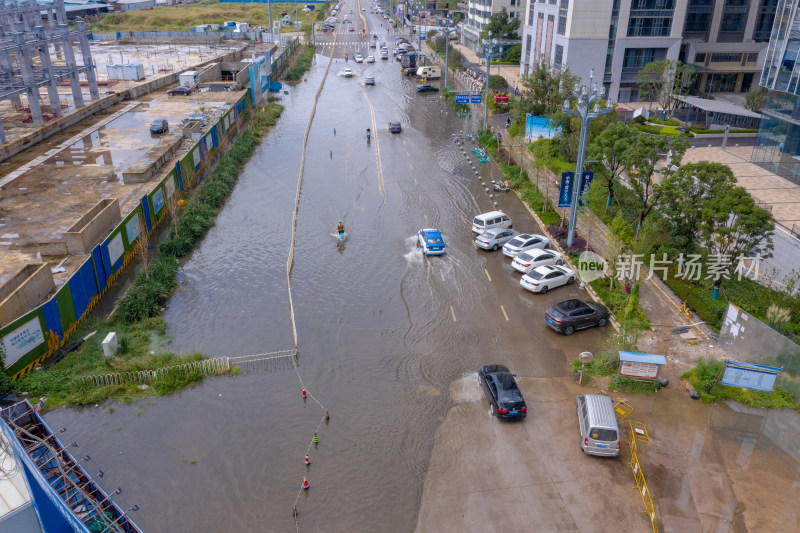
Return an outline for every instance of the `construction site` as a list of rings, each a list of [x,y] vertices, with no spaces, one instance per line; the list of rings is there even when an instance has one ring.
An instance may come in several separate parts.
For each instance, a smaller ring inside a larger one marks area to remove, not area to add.
[[[166,211],[160,208],[186,183],[203,176],[235,131],[248,108],[263,98],[265,86],[297,43],[273,44],[241,40],[193,43],[189,38],[95,41],[81,19],[68,26],[63,0],[47,5],[14,1],[0,4],[0,263],[0,319],[6,368],[16,374],[15,360],[30,366],[31,348],[38,344],[36,360],[54,343],[61,342],[69,325],[91,307],[71,289],[75,310],[47,318],[49,305],[82,267],[93,260],[95,269],[105,262],[105,274],[85,296],[98,296],[131,250],[139,230],[133,231],[129,219],[133,215],[149,233]],[[19,333],[20,325],[34,330],[33,341],[15,345],[11,333]],[[109,236],[126,221],[129,227],[124,242],[109,242]],[[41,316],[35,325],[29,315],[39,308]],[[251,79],[261,80],[255,93],[250,90]],[[164,128],[153,131],[152,123],[163,120]],[[194,157],[192,164],[180,166],[188,154]]]

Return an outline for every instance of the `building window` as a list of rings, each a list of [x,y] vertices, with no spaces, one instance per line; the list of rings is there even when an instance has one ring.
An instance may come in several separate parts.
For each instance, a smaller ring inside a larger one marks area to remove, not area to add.
[[[685,29],[686,32],[706,32],[709,30],[711,21],[711,12],[705,13],[688,12],[687,15]]]
[[[563,16],[560,15],[558,21],[558,27],[557,31],[558,35],[565,35],[567,17]]]
[[[511,0],[511,4],[509,5],[513,6],[517,5],[515,4],[516,0]]]
[[[557,68],[560,68],[562,64],[563,56],[563,47],[560,45],[556,45],[555,50],[554,66]]]
[[[665,58],[665,49],[645,48],[627,48],[625,52],[623,63],[623,69],[642,69],[646,64]]]
[[[613,46],[609,46],[607,50],[607,52],[605,64],[605,72],[610,72],[612,67],[613,59],[614,48]]]
[[[777,4],[777,0],[761,0],[757,15],[753,36],[754,42],[765,42],[769,41],[771,32],[775,17]]]
[[[531,55],[532,43],[532,36],[528,34],[526,41],[526,63],[530,64]]]
[[[706,60],[706,53],[696,53],[695,56],[694,60],[694,64],[704,64]]]
[[[737,13],[725,12],[723,15],[720,30],[722,32],[741,32],[743,31],[746,18],[746,13]]]
[[[532,6],[532,4],[529,10],[528,23],[529,26],[533,26],[534,24],[534,10]]]
[[[652,18],[634,18],[632,17],[629,22],[628,31],[627,35],[630,37],[639,36],[667,36],[670,34],[672,17]]]
[[[711,53],[711,63],[730,63],[735,62],[737,63],[741,61],[742,57],[742,53]]]

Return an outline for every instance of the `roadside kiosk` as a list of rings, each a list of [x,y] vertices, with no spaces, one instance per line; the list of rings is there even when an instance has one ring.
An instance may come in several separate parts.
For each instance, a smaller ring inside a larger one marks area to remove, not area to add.
[[[653,381],[657,380],[660,367],[666,364],[665,356],[632,352],[618,351],[620,364],[619,369],[619,376],[640,380]]]

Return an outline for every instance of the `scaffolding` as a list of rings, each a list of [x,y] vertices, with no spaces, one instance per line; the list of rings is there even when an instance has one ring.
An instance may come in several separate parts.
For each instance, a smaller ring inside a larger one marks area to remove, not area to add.
[[[53,0],[52,4],[39,4],[34,0],[10,0],[9,4],[4,0],[0,4],[0,101],[10,100],[15,109],[28,113],[31,122],[37,126],[45,124],[45,118],[40,100],[40,89],[45,88],[50,109],[49,118],[56,118],[62,115],[58,86],[59,82],[67,81],[71,87],[74,106],[79,108],[85,105],[81,87],[81,76],[84,76],[92,99],[100,99],[85,22],[81,20],[76,21],[76,30],[69,29],[64,0]],[[7,143],[4,129],[0,121],[0,144]],[[78,47],[82,64],[78,64],[74,47]],[[23,94],[27,101],[27,106],[23,106],[22,99]]]

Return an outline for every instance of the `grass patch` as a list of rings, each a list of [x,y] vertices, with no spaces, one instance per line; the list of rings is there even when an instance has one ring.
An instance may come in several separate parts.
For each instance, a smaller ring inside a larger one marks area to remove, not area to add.
[[[596,358],[583,366],[583,374],[579,384],[584,385],[591,385],[598,377],[615,375],[618,365],[613,361],[600,358]],[[580,377],[582,363],[576,358],[570,365],[572,375],[577,379]]]
[[[630,292],[625,292],[622,288],[618,279],[613,279],[613,288],[609,278],[602,278],[589,283],[607,307],[616,315],[621,314],[626,308],[631,297]],[[628,318],[631,327],[643,330],[651,329],[651,323],[638,302]]]
[[[682,375],[682,379],[686,379],[698,393],[701,401],[708,403],[717,401],[732,400],[752,407],[778,409],[791,409],[800,411],[800,405],[790,392],[780,387],[776,387],[774,393],[757,391],[723,385],[715,380],[724,364],[720,361],[707,361],[700,357],[695,368]]]
[[[200,353],[180,356],[168,351],[163,347],[170,341],[166,336],[166,326],[161,316],[143,320],[134,324],[126,324],[120,320],[90,319],[80,326],[73,338],[78,339],[95,330],[96,334],[59,362],[45,370],[36,370],[13,382],[12,389],[16,393],[28,392],[32,399],[47,397],[46,407],[55,408],[67,405],[84,405],[101,403],[109,399],[125,402],[142,397],[156,397],[173,392],[201,379],[203,375],[169,376],[157,379],[147,388],[140,388],[137,384],[97,387],[83,378],[88,375],[149,370],[204,359]],[[110,331],[116,331],[119,341],[119,353],[111,359],[104,356],[101,342]],[[114,413],[111,407],[108,413]]]
[[[678,120],[668,118],[662,121],[660,117],[659,118],[649,119],[648,122],[664,126],[671,126],[676,127],[682,125]]]
[[[609,384],[609,389],[614,391],[630,393],[643,393],[648,394],[660,390],[660,384],[657,380],[651,381],[645,381],[637,380],[627,377],[616,376]]]
[[[304,46],[302,50],[298,55],[296,60],[292,66],[287,70],[283,78],[288,81],[295,81],[300,80],[305,73],[310,69],[314,56],[316,47],[313,44],[308,46]]]

